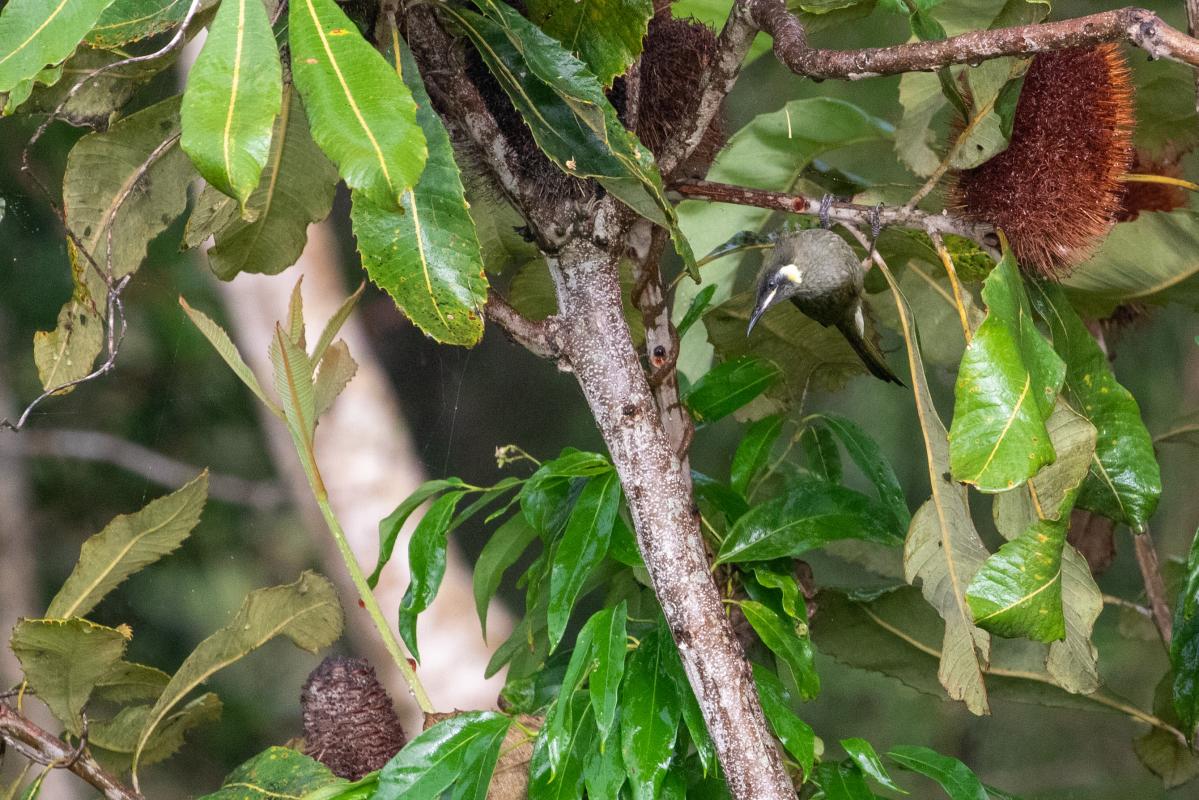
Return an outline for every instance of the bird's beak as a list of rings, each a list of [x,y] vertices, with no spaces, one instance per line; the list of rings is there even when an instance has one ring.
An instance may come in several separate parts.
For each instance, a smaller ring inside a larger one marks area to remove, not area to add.
[[[770,306],[778,290],[776,289],[769,292],[757,305],[752,315],[747,328],[746,336],[748,337],[752,331],[755,325],[760,318]]]

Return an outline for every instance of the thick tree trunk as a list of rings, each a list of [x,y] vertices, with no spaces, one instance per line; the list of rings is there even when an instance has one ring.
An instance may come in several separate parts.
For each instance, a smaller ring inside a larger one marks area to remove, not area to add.
[[[594,243],[624,242],[623,213],[610,197],[596,204],[592,236],[575,238],[549,261],[557,284],[560,327],[556,333],[565,360],[575,374],[611,454],[629,502],[641,550],[655,590],[703,714],[734,798],[742,800],[781,800],[795,796],[761,710],[751,672],[725,613],[705,556],[688,480],[668,439],[622,313],[618,273],[619,247],[609,251]]]

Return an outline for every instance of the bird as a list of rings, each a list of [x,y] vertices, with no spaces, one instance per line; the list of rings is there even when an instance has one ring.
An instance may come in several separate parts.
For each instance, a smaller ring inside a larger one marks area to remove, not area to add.
[[[868,329],[863,302],[864,271],[855,252],[840,236],[825,228],[811,228],[787,234],[780,238],[767,260],[758,282],[755,306],[747,330],[747,337],[757,322],[771,306],[788,298],[804,314],[824,326],[836,326],[873,376],[903,386],[902,381],[891,371]]]

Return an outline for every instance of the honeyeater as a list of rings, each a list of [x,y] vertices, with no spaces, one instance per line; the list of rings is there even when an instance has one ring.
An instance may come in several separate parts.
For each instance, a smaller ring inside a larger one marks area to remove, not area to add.
[[[747,330],[748,336],[758,320],[769,307],[787,298],[804,314],[824,326],[836,326],[872,374],[879,379],[903,385],[888,366],[872,335],[863,305],[863,289],[864,271],[854,251],[840,236],[825,228],[813,228],[786,235],[778,241],[767,260],[758,282],[756,303]]]

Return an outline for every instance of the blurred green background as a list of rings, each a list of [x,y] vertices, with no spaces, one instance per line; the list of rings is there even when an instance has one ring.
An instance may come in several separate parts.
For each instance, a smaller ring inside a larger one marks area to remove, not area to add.
[[[153,244],[150,257],[126,294],[129,329],[116,372],[38,408],[30,426],[100,430],[216,472],[260,480],[277,480],[251,398],[181,313],[175,299],[182,293],[197,307],[218,308],[219,302],[202,260],[177,253],[183,219]],[[1130,741],[1145,730],[1122,716],[997,703],[990,718],[974,718],[959,706],[917,693],[888,678],[853,670],[821,657],[823,692],[803,712],[831,750],[838,738],[862,735],[881,748],[900,743],[924,744],[963,759],[988,783],[1031,798],[1179,798],[1199,796],[1196,784],[1169,792],[1135,760]],[[495,446],[514,442],[541,458],[567,445],[597,449],[601,443],[571,378],[509,343],[493,329],[473,351],[438,347],[405,321],[388,299],[369,289],[360,311],[398,392],[428,475],[458,475],[478,485],[496,479]],[[212,501],[197,530],[178,553],[133,578],[99,606],[96,621],[133,626],[132,659],[170,669],[229,616],[249,589],[290,580],[317,557],[294,508],[265,513]],[[0,369],[10,394],[22,405],[40,391],[29,347],[33,331],[52,328],[59,307],[71,290],[63,239],[47,205],[18,178],[20,151],[31,130],[28,120],[4,119],[0,121],[0,196],[8,206],[0,225]],[[169,763],[147,771],[147,790],[152,797],[187,796],[213,789],[230,768],[265,746],[300,734],[298,688],[318,659],[278,642],[212,680],[226,705],[222,721],[191,734],[189,746]],[[81,542],[116,514],[132,511],[163,490],[116,468],[82,461],[30,458],[25,463],[33,494],[27,536],[33,542],[37,592],[47,602],[71,568]],[[1117,342],[1116,375],[1138,398],[1151,433],[1161,433],[1185,413],[1199,409],[1199,326],[1190,312],[1175,308],[1155,311]],[[842,393],[809,397],[809,410],[832,409],[856,420],[875,436],[900,475],[913,509],[928,496],[927,475],[909,394],[858,377]],[[839,96],[893,122],[898,118],[897,77],[850,84],[798,80],[765,57],[748,68],[729,104],[729,130],[796,97]],[[1155,641],[1129,636],[1110,606],[1095,627],[1104,678],[1108,687],[1146,709],[1168,661]],[[1159,453],[1165,490],[1153,530],[1162,559],[1183,555],[1199,521],[1194,451],[1172,445]],[[849,47],[895,42],[907,35],[901,18],[878,11],[867,19],[813,37],[822,46]],[[700,471],[722,477],[742,426],[729,419],[698,433],[692,463]],[[828,157],[832,164],[901,184],[917,185],[887,154],[857,147]],[[1142,590],[1128,535],[1120,531],[1116,564],[1099,581],[1105,593],[1136,599]],[[37,149],[36,161],[53,186],[78,131],[57,124]],[[350,283],[359,281],[343,194],[333,213]],[[829,556],[811,558],[818,585],[851,579],[854,573]],[[459,544],[473,558],[486,537],[476,525],[457,534]],[[938,370],[933,375],[942,409],[949,409],[952,375]],[[1057,5],[1058,17],[1100,10],[1110,4],[1074,2]],[[159,78],[143,100],[173,92],[170,75]],[[1169,22],[1185,26],[1180,2],[1160,8]],[[935,796],[931,782],[917,796]],[[990,518],[985,503],[975,517]]]

